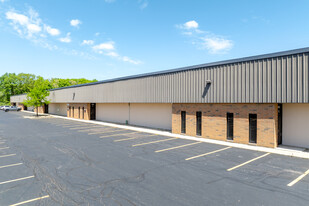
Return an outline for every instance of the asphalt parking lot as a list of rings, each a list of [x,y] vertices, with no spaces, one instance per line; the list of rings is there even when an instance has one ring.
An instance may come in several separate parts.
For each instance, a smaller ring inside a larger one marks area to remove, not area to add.
[[[290,205],[309,205],[309,160],[235,148],[225,146],[146,133],[58,118],[42,118],[36,119],[30,118],[32,114],[17,112],[0,113],[0,205],[152,205]]]

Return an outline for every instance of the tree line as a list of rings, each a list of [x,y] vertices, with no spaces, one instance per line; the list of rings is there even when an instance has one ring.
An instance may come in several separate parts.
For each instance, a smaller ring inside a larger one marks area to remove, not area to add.
[[[0,77],[0,105],[9,105],[10,101],[10,96],[15,95],[29,93],[33,90],[38,89],[39,85],[44,85],[44,89],[48,89],[46,90],[57,88],[70,86],[80,84],[95,82],[98,80],[89,80],[84,78],[74,79],[64,79],[58,78],[44,79],[43,77],[37,76],[33,74],[21,73],[17,74],[13,73],[6,73]]]

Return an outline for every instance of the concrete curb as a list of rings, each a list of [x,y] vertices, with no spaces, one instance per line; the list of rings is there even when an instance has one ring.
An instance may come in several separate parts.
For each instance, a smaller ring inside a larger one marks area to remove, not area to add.
[[[298,148],[292,148],[294,147],[286,148],[280,148],[282,147],[274,148],[269,148],[258,146],[248,145],[236,143],[210,139],[200,138],[195,137],[191,136],[176,134],[170,133],[172,132],[163,131],[152,129],[137,127],[133,126],[121,125],[113,123],[101,122],[89,120],[85,120],[77,119],[49,114],[46,115],[50,116],[65,119],[88,123],[113,127],[125,129],[142,132],[161,135],[170,137],[174,137],[184,139],[214,144],[233,147],[238,148],[250,150],[263,152],[276,154],[300,158],[309,159],[309,152],[305,152]],[[35,112],[26,111],[23,111],[21,112],[33,113]]]

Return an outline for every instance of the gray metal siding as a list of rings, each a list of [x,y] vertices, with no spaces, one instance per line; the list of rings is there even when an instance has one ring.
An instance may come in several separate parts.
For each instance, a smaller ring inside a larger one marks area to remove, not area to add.
[[[216,65],[187,70],[129,79],[84,86],[59,89],[50,92],[50,99],[52,103],[88,102],[105,103],[125,103],[129,102],[134,103],[308,103],[309,100],[308,71],[309,60],[308,53],[300,53],[283,56],[237,62],[233,62],[228,64]],[[206,84],[206,80],[212,80],[211,85],[204,98],[202,97]],[[11,97],[11,102],[21,102],[25,96],[21,95]],[[75,93],[75,98],[73,101],[73,93]]]

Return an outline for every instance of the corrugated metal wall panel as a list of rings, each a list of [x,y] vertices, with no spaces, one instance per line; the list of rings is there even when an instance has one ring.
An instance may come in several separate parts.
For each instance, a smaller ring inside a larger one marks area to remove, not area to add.
[[[174,103],[243,103],[309,103],[309,73],[308,69],[309,63],[309,57],[308,53],[300,53],[291,55],[274,57],[212,66],[199,68],[192,70],[177,71],[158,75],[137,78],[86,86],[67,88],[51,91],[50,98],[52,103],[94,102],[101,103]],[[25,95],[11,96],[11,102],[21,102],[25,99]],[[207,80],[212,80],[205,97],[202,96],[205,90]],[[75,97],[73,100],[73,93],[75,93]]]

